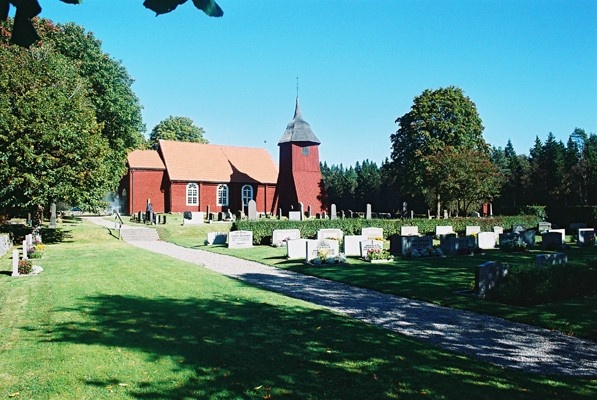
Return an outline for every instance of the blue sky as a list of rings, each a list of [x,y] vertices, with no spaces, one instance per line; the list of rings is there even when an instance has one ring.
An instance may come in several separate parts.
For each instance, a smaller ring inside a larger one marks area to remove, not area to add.
[[[421,91],[453,85],[462,88],[476,105],[485,127],[484,136],[489,143],[503,148],[510,138],[517,152],[527,154],[537,135],[544,141],[550,131],[565,142],[576,126],[597,134],[597,0],[361,0],[217,0],[225,13],[223,18],[210,18],[194,8],[190,0],[169,14],[158,16],[143,7],[142,0],[85,0],[81,6],[70,5],[54,0],[39,0],[43,8],[41,16],[57,22],[77,22],[103,42],[103,50],[122,62],[135,80],[133,87],[142,104],[147,133],[160,121],[171,115],[191,117],[197,126],[203,127],[210,143],[266,148],[277,161],[277,143],[294,113],[297,76],[302,114],[321,141],[320,158],[330,164],[352,165],[367,158],[380,164],[390,153],[390,135],[397,130],[396,118],[405,114]]]

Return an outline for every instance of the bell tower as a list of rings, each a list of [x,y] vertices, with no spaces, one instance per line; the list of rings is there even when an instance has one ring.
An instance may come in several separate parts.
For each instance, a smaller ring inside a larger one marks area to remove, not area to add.
[[[297,95],[294,116],[287,126],[285,131],[278,143],[279,149],[279,171],[272,213],[276,213],[278,208],[282,209],[283,214],[287,215],[292,208],[296,211],[300,210],[299,202],[303,204],[305,212],[310,205],[312,214],[320,213],[326,209],[323,203],[323,187],[318,148],[320,142],[313,132],[310,126],[302,117],[298,96]]]

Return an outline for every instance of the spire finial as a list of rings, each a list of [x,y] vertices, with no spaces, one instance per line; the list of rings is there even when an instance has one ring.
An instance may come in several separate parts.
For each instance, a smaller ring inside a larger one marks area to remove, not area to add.
[[[296,80],[296,96],[298,99],[299,91],[299,78],[297,75]]]

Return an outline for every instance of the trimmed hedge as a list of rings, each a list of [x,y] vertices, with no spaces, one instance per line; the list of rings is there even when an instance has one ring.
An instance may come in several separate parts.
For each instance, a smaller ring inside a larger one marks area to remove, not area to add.
[[[522,215],[487,218],[463,218],[437,219],[407,219],[403,220],[389,219],[374,219],[368,220],[360,218],[340,219],[310,219],[302,221],[297,221],[270,219],[260,219],[255,221],[243,220],[237,221],[232,225],[231,230],[245,230],[253,232],[253,241],[255,245],[263,244],[270,245],[273,231],[279,229],[299,229],[303,238],[315,238],[319,229],[330,228],[341,229],[345,235],[359,235],[362,227],[375,227],[382,228],[386,239],[393,235],[399,235],[401,226],[417,226],[420,234],[435,234],[435,228],[439,225],[451,225],[454,231],[464,235],[466,226],[480,226],[482,231],[493,231],[493,226],[501,226],[506,230],[510,230],[515,225],[522,225],[529,228],[535,228],[542,219],[536,216]]]

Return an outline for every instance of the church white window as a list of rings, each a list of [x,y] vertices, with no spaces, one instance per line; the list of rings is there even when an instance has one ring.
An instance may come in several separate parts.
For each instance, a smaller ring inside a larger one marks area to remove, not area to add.
[[[253,187],[250,185],[244,185],[241,190],[241,192],[242,202],[243,206],[248,206],[249,201],[254,199],[253,198]]]
[[[186,189],[186,205],[198,205],[199,201],[198,200],[198,194],[199,190],[198,189],[198,185],[195,183],[188,183]]]
[[[220,206],[228,206],[229,202],[228,201],[228,186],[225,184],[220,184],[217,188],[217,205]]]

